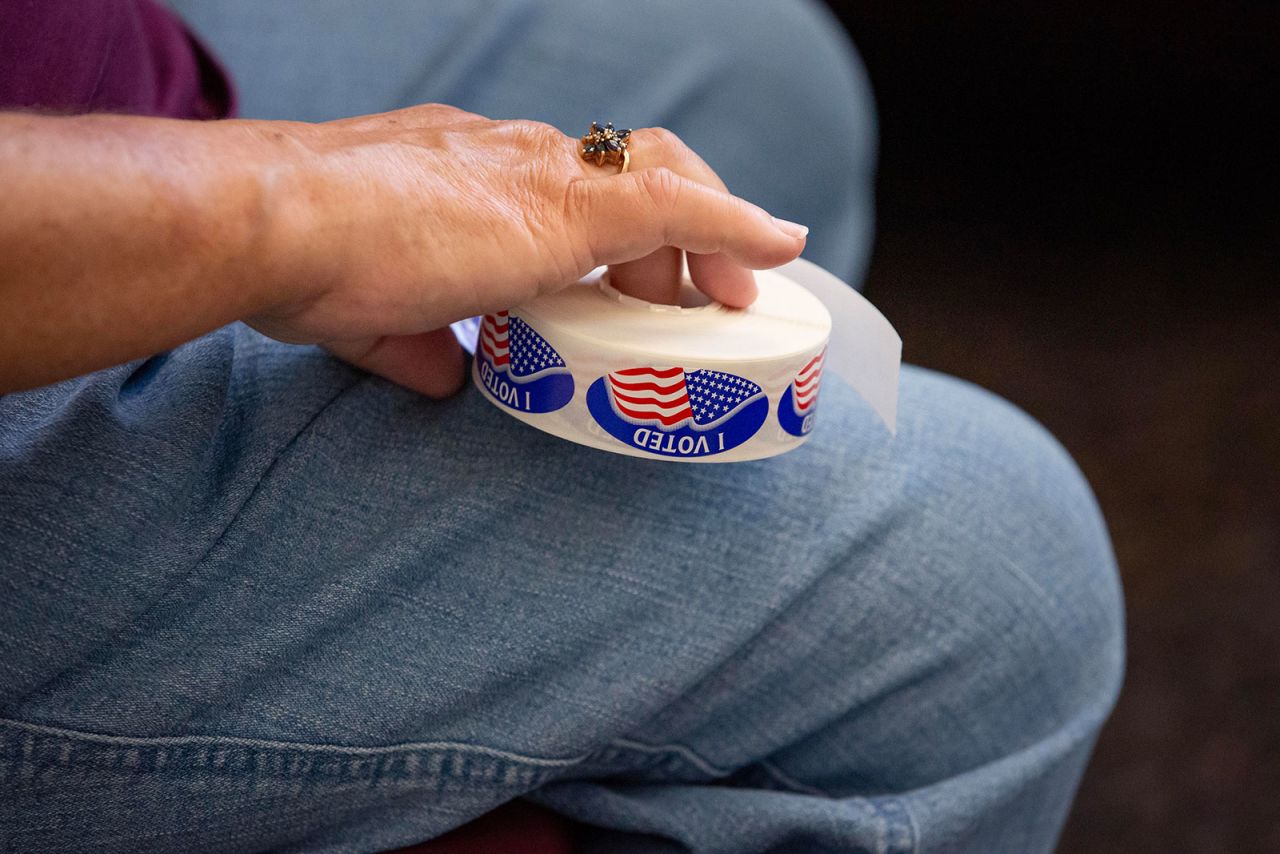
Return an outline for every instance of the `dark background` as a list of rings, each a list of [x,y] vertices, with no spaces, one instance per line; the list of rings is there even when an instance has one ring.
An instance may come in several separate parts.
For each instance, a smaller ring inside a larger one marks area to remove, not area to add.
[[[1280,105],[1280,5],[1171,2],[1146,6],[1083,0],[1058,8],[1011,2],[859,4],[830,0],[863,54],[877,96],[881,125],[878,241],[866,290],[902,333],[906,359],[976,381],[1027,409],[1061,439],[1089,476],[1110,525],[1126,590],[1129,630],[1129,670],[1121,700],[1098,745],[1062,842],[1061,852],[1280,851],[1280,302],[1276,287],[1280,266],[1275,140],[1263,134]]]

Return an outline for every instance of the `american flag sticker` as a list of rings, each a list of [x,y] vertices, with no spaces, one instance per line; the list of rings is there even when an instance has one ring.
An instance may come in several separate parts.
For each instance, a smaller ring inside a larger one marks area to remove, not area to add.
[[[748,440],[759,430],[768,414],[768,400],[760,386],[735,374],[706,370],[687,370],[681,367],[658,368],[650,366],[614,371],[596,380],[587,391],[587,409],[599,425],[616,439],[644,451],[661,456],[682,457],[709,456],[729,450]]]
[[[778,420],[781,427],[787,432],[796,436],[805,436],[812,430],[816,414],[819,388],[826,350],[825,348],[800,369],[784,393],[778,407]]]
[[[564,360],[556,350],[520,317],[510,317],[506,311],[483,316],[476,348],[477,369],[484,387],[494,399],[508,408],[522,412],[543,413],[560,409],[572,399],[574,388],[573,378]]]

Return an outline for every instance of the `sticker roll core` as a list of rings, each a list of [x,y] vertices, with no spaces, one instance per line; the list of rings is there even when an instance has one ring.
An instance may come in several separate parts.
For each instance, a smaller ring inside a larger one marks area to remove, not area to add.
[[[494,406],[518,420],[563,439],[613,453],[677,462],[735,462],[773,457],[803,445],[817,425],[819,393],[825,375],[837,374],[863,396],[892,431],[894,422],[901,342],[881,314],[854,290],[808,261],[798,260],[776,270],[756,272],[759,297],[748,309],[732,309],[709,300],[685,281],[679,306],[659,305],[628,297],[610,286],[606,270],[598,268],[575,285],[508,310],[480,318],[474,346],[473,383]],[[454,325],[466,345],[468,332]]]

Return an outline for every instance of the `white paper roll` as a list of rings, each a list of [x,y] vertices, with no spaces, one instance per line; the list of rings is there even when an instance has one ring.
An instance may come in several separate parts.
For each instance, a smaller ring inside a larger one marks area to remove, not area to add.
[[[474,342],[473,381],[491,403],[521,421],[569,441],[620,454],[682,462],[732,462],[772,457],[801,445],[815,426],[822,374],[836,373],[862,395],[892,431],[894,425],[901,342],[891,326],[871,304],[837,278],[806,261],[798,260],[776,270],[755,273],[760,295],[751,307],[741,311],[710,302],[686,283],[681,307],[657,305],[627,297],[610,287],[602,267],[571,287],[482,320],[478,332],[455,326],[465,344]]]

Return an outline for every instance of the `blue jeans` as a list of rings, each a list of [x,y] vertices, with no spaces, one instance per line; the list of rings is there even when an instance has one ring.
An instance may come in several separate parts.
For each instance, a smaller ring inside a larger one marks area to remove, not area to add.
[[[905,369],[896,439],[838,382],[824,388],[821,424],[809,444],[776,460],[713,466],[678,465],[604,454],[554,439],[506,417],[471,391],[434,403],[305,348],[276,344],[237,324],[156,357],[0,401],[0,847],[7,851],[377,851],[431,838],[511,799],[525,796],[590,826],[588,850],[604,852],[1032,852],[1052,849],[1098,730],[1115,700],[1123,668],[1122,607],[1108,535],[1088,486],[1061,447],[1016,408],[970,385],[920,369]],[[800,2],[600,3],[383,3],[374,17],[366,4],[189,0],[179,4],[236,71],[247,113],[316,119],[438,99],[491,115],[539,117],[575,133],[593,118],[672,128],[701,152],[737,192],[813,229],[808,256],[843,275],[860,276],[870,244],[873,132],[868,91],[852,51],[820,8]]]

